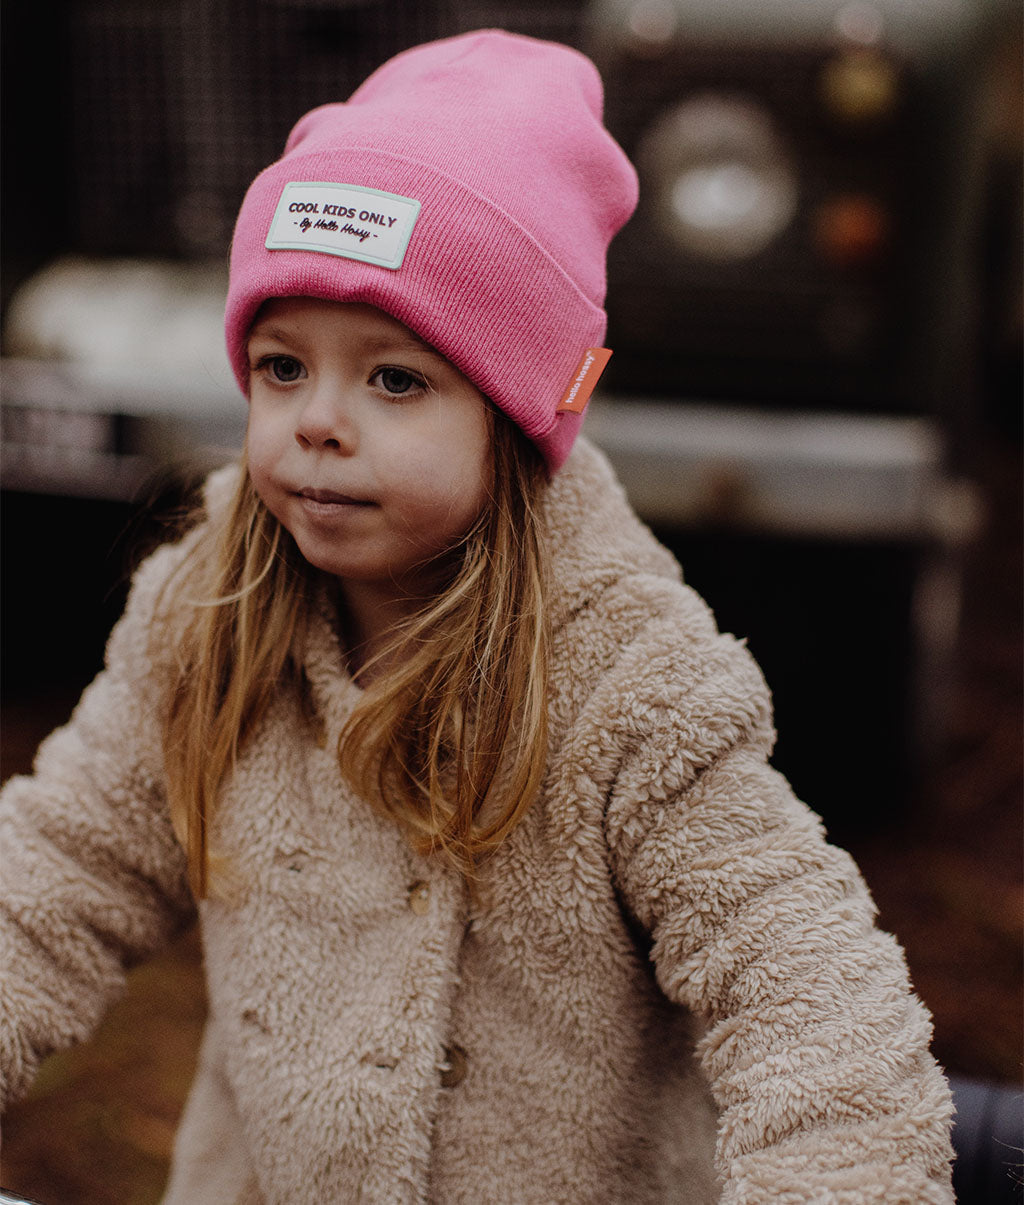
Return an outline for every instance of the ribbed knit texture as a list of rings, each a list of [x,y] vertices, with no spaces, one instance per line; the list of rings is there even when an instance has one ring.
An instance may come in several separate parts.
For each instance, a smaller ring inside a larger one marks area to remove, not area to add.
[[[322,106],[303,117],[291,133],[283,157],[256,178],[243,203],[234,236],[226,324],[228,350],[239,384],[247,391],[246,336],[258,308],[269,297],[301,295],[373,304],[403,322],[445,355],[538,444],[552,470],[565,461],[583,419],[575,413],[555,413],[585,351],[605,339],[605,260],[608,243],[634,210],[637,189],[634,169],[602,125],[602,87],[592,62],[569,47],[496,31],[480,31],[414,48],[386,62],[346,102]],[[321,251],[267,249],[265,243],[283,188],[294,182],[351,184],[419,200],[421,207],[401,268],[393,269]]]

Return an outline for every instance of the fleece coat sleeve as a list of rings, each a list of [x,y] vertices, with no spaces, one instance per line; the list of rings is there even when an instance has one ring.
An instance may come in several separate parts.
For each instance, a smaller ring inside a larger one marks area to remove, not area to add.
[[[721,1115],[716,1158],[726,1204],[757,1201],[924,1205],[950,1202],[949,1092],[929,1052],[929,1014],[910,990],[903,955],[894,938],[874,928],[874,905],[851,857],[825,841],[818,818],[795,799],[787,783],[767,763],[773,738],[767,690],[745,649],[696,612],[656,620],[623,650],[614,676],[617,690],[602,703],[624,753],[607,810],[607,833],[615,875],[626,906],[650,934],[657,979],[668,997],[704,1017],[708,1026],[698,1052]],[[680,627],[692,634],[680,647]]]
[[[109,640],[105,668],[84,694],[68,724],[51,735],[39,749],[33,775],[10,779],[0,797],[0,855],[3,861],[0,894],[0,1103],[7,1103],[26,1091],[41,1059],[55,1049],[87,1038],[123,985],[125,969],[165,942],[193,913],[182,852],[174,837],[164,800],[159,714],[162,703],[154,671],[150,621],[168,568],[180,554],[180,548],[161,549],[137,574],[128,607]]]

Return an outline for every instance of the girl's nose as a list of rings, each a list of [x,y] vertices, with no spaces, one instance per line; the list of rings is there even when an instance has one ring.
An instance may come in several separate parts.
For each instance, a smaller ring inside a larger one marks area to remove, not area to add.
[[[358,444],[357,430],[351,411],[338,389],[320,388],[312,395],[300,412],[296,424],[295,439],[305,449],[331,451],[350,456],[356,451]]]

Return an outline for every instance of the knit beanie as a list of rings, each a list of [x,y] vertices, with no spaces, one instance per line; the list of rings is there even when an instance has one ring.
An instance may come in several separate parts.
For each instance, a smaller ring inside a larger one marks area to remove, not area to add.
[[[305,296],[374,305],[402,322],[444,355],[537,444],[552,472],[564,463],[578,431],[586,398],[605,361],[605,260],[608,243],[634,210],[638,185],[633,167],[603,126],[601,78],[588,58],[566,46],[498,31],[479,31],[409,49],[385,63],[344,103],[327,104],[306,114],[291,131],[283,156],[255,179],[243,202],[234,234],[226,318],[227,351],[243,393],[248,391],[247,336],[260,304],[272,297]]]

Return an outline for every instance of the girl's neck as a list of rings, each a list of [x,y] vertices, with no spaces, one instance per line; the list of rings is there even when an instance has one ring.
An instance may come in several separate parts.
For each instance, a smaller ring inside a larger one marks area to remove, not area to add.
[[[460,563],[460,550],[452,550],[451,554],[438,556],[428,565],[419,565],[415,574],[405,581],[364,581],[338,578],[337,600],[342,639],[350,671],[355,678],[373,660],[371,672],[361,677],[361,683],[365,684],[382,673],[400,652],[393,639],[401,626],[426,608],[448,588],[457,575]]]
[[[341,581],[338,593],[338,607],[342,637],[349,669],[354,678],[359,676],[364,668],[387,648],[397,627],[423,606],[424,600],[382,587],[375,583]],[[361,679],[364,684],[386,670],[390,657],[386,656],[374,664],[368,676]]]

